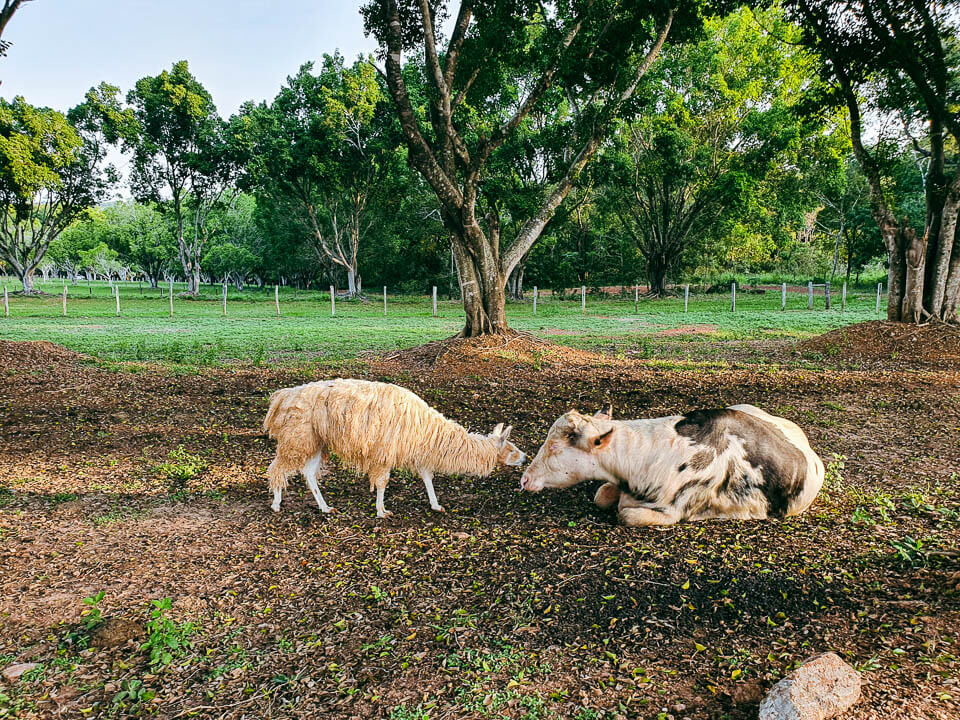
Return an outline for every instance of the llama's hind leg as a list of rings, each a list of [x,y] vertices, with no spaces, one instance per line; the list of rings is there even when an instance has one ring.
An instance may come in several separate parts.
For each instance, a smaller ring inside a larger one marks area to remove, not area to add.
[[[286,488],[290,471],[281,465],[279,455],[271,463],[268,469],[269,488],[273,494],[273,499],[271,505],[271,509],[274,513],[279,511],[282,498],[282,492]]]
[[[390,517],[393,513],[385,509],[384,502],[384,496],[385,490],[389,481],[389,469],[383,470],[375,470],[370,472],[371,485],[375,486],[377,494],[376,502],[377,518],[383,518]]]
[[[328,506],[321,493],[317,483],[317,475],[326,475],[328,470],[326,463],[327,459],[324,452],[320,452],[310,458],[302,469],[302,473],[310,490],[316,501],[321,512],[325,513],[329,513],[334,509]]]

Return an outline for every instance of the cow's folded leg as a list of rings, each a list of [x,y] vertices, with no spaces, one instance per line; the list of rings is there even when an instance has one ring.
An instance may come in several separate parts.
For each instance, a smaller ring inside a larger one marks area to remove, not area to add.
[[[619,502],[621,491],[617,484],[608,482],[601,485],[596,492],[594,499],[595,504],[602,509],[607,509],[612,507]]]
[[[625,525],[634,527],[653,526],[660,526],[673,525],[679,520],[678,516],[652,509],[643,507],[621,507],[619,514],[619,518]]]

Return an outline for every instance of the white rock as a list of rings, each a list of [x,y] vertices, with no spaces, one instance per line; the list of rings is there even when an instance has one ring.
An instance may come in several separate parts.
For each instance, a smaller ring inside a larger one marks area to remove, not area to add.
[[[36,663],[22,663],[9,666],[2,671],[3,678],[8,682],[12,682],[19,679],[23,674],[36,668],[39,665]]]
[[[829,720],[840,715],[848,709],[859,699],[861,691],[861,678],[859,673],[835,654],[831,652],[812,657],[774,686],[760,705],[759,720]]]

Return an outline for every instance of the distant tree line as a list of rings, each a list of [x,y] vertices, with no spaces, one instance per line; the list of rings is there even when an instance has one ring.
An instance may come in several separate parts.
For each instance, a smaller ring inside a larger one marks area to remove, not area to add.
[[[352,296],[381,284],[402,292],[426,292],[432,284],[464,301],[467,335],[507,331],[503,303],[535,284],[545,288],[644,284],[657,296],[692,273],[762,271],[853,277],[879,257],[890,263],[892,288],[908,299],[895,318],[949,317],[956,247],[957,143],[941,99],[931,99],[923,82],[930,74],[934,91],[955,92],[955,27],[937,13],[915,11],[952,39],[948,52],[903,17],[910,14],[899,5],[886,9],[925,58],[915,75],[894,78],[896,47],[872,64],[852,60],[853,46],[879,32],[862,6],[850,6],[863,37],[834,36],[823,30],[828,7],[805,1],[764,9],[637,3],[460,3],[444,48],[435,27],[447,6],[424,0],[377,0],[363,6],[366,28],[381,43],[382,55],[348,62],[337,53],[299,67],[271,101],[249,102],[225,120],[185,60],[139,81],[127,92],[103,82],[67,113],[31,106],[24,98],[0,99],[0,259],[32,291],[34,275],[141,277],[152,285],[176,277],[195,295],[203,282],[336,286]],[[105,163],[112,146],[130,158],[126,178]],[[869,144],[857,113],[873,97]],[[838,76],[841,61],[854,76]]]

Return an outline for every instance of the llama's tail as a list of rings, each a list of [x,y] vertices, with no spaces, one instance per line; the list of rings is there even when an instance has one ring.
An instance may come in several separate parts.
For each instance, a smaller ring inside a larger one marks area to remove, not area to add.
[[[263,431],[267,433],[272,438],[276,438],[282,426],[282,416],[289,402],[298,390],[295,388],[286,388],[275,391],[271,396],[268,411],[263,422]]]

